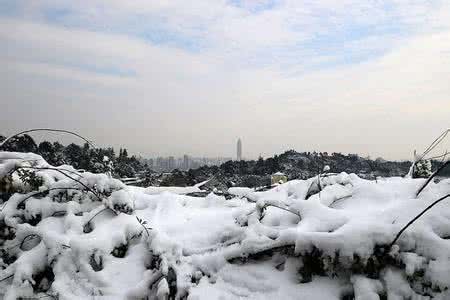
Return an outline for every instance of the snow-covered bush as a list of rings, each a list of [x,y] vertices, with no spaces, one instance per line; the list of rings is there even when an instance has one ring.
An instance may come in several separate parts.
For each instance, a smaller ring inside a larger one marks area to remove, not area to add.
[[[0,152],[0,190],[3,201],[0,214],[0,299],[38,298],[78,299],[102,296],[106,299],[266,299],[277,297],[283,299],[449,299],[450,245],[450,203],[443,200],[409,227],[392,243],[399,230],[425,208],[450,192],[450,181],[431,182],[416,199],[417,189],[423,185],[423,179],[385,178],[377,182],[364,180],[353,174],[327,174],[305,180],[293,180],[265,191],[250,189],[232,188],[224,195],[209,194],[205,197],[193,197],[186,195],[193,188],[149,189],[129,187],[104,174],[78,173],[70,166],[51,167],[41,157],[31,154]]]

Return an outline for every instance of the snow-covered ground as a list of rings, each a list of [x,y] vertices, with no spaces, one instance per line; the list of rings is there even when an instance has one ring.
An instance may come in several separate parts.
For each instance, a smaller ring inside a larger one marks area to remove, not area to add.
[[[450,299],[450,198],[440,202],[406,230],[392,248],[388,247],[399,230],[431,203],[450,192],[450,179],[431,184],[416,198],[416,191],[425,182],[421,179],[387,178],[370,182],[344,173],[322,179],[323,190],[307,198],[308,190],[316,184],[317,178],[290,181],[265,192],[256,192],[252,189],[234,188],[228,191],[237,197],[228,200],[212,193],[203,198],[182,195],[199,187],[168,189],[130,187],[103,174],[78,173],[70,166],[51,167],[37,155],[0,152],[0,190],[5,201],[1,206],[0,221],[0,298],[9,299],[27,298],[87,299],[164,299],[171,298],[208,299],[347,299]]]

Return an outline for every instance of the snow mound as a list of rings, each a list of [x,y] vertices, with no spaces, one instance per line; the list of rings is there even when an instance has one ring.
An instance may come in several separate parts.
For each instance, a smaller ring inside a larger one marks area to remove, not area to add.
[[[0,216],[0,299],[39,298],[77,299],[97,296],[106,299],[267,299],[394,299],[450,299],[450,201],[442,201],[411,225],[390,248],[390,244],[402,227],[434,201],[450,192],[450,179],[432,183],[416,198],[416,191],[424,183],[424,179],[385,178],[374,181],[364,180],[353,174],[330,174],[323,178],[290,181],[263,192],[245,188],[232,188],[227,192],[235,197],[230,199],[212,193],[205,197],[192,197],[185,195],[199,187],[162,189],[129,187],[103,174],[78,173],[70,166],[51,167],[39,155],[18,153],[0,152],[0,196],[2,200]]]

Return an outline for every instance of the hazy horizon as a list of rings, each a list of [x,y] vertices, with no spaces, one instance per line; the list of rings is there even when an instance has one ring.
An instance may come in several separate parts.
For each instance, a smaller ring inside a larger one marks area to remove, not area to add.
[[[354,153],[393,160],[411,159],[413,150],[423,151],[440,133],[449,127],[450,103],[450,2],[446,1],[327,1],[169,1],[112,1],[96,0],[85,2],[44,0],[30,1],[7,1],[0,8],[1,97],[0,134],[8,135],[28,128],[47,127],[73,130],[92,140],[99,146],[126,147],[129,151],[146,157],[191,155],[235,157],[237,138],[242,137],[244,158],[267,157],[286,150]],[[44,139],[55,140],[54,135],[33,134],[37,141]],[[435,153],[450,149],[449,138]]]
[[[237,157],[236,144],[232,145],[229,150],[229,154],[217,155],[212,154],[208,155],[200,153],[175,153],[149,152],[138,152],[134,151],[125,145],[111,145],[105,144],[101,145],[92,140],[87,136],[83,136],[87,138],[95,147],[104,148],[114,147],[115,154],[118,155],[120,149],[126,149],[129,156],[135,155],[136,156],[145,159],[155,159],[159,157],[167,158],[171,156],[175,158],[183,158],[184,154],[192,158],[230,158],[235,161]],[[413,156],[413,152],[411,152],[411,157],[401,158],[390,158],[382,156],[374,156],[370,153],[347,152],[330,150],[330,151],[318,149],[303,149],[287,148],[276,152],[263,154],[262,152],[255,156],[251,156],[243,154],[242,160],[257,160],[260,156],[265,159],[281,154],[287,151],[293,150],[300,153],[305,152],[327,152],[329,156],[334,152],[340,153],[344,155],[356,154],[364,158],[369,158],[373,160],[380,158],[392,161],[411,161]],[[54,142],[56,141],[62,143],[65,147],[71,143],[81,146],[86,142],[81,139],[69,135],[50,132],[34,132],[32,133],[27,133],[33,138],[37,145],[44,141]],[[443,149],[441,148],[448,149],[442,146],[449,143],[443,140],[441,145],[436,148],[439,150],[432,152],[442,154],[446,151],[438,152]],[[245,151],[245,145],[243,142],[243,151]],[[420,154],[422,149],[416,149]]]

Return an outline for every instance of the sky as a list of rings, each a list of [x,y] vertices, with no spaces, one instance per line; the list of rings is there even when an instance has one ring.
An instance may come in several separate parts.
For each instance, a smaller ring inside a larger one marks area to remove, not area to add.
[[[411,159],[413,150],[422,150],[450,125],[450,1],[402,0],[318,0],[314,1],[240,0],[152,0],[100,0],[78,1],[54,0],[0,0],[0,134],[7,135],[29,128],[49,127],[76,131],[101,146],[126,147],[130,152],[146,156],[168,155],[235,156],[237,138],[242,137],[244,157],[270,156],[287,150],[356,153],[390,159]],[[437,151],[450,149],[448,140]],[[36,135],[38,142],[48,136]]]

